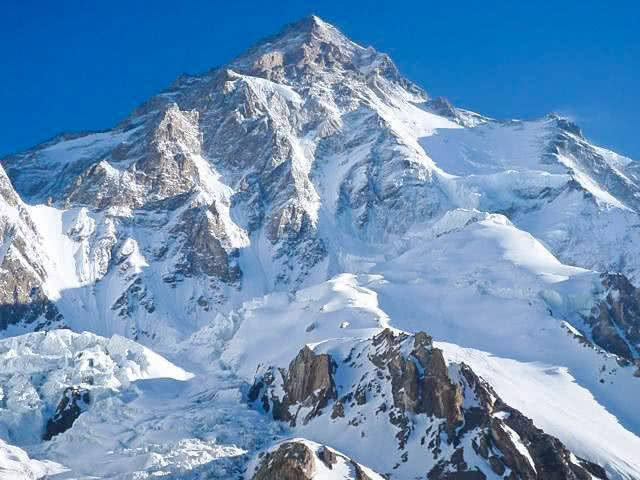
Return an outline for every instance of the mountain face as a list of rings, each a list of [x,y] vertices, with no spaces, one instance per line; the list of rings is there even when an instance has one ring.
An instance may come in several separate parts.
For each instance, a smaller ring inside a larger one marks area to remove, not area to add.
[[[500,121],[452,106],[445,98],[434,98],[403,77],[387,55],[359,46],[319,18],[310,16],[262,42],[228,64],[199,76],[183,76],[109,131],[61,135],[28,151],[0,159],[0,358],[4,381],[0,394],[0,461],[25,478],[166,478],[543,479],[640,478],[640,421],[635,400],[640,394],[640,255],[635,247],[640,240],[640,169],[637,162],[589,143],[577,125],[555,114],[533,121]]]

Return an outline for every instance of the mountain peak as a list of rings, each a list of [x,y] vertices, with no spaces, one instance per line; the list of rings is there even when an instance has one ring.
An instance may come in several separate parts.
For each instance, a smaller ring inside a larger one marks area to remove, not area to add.
[[[269,70],[287,65],[303,66],[312,63],[325,63],[326,57],[330,56],[332,66],[337,62],[344,65],[351,64],[356,52],[364,52],[366,49],[354,43],[335,27],[312,14],[286,26],[277,34],[263,39],[231,63],[231,68],[242,71],[269,76],[265,69]]]
[[[270,39],[279,38],[294,37],[301,34],[311,35],[313,37],[307,39],[321,40],[330,43],[338,43],[347,42],[352,43],[339,29],[315,15],[309,15],[297,21],[285,26],[279,33],[272,37],[266,39],[267,43]]]
[[[582,130],[581,130],[580,126],[575,123],[570,117],[562,115],[558,113],[551,113],[546,116],[555,123],[557,127],[563,130],[583,138]]]
[[[228,67],[239,73],[265,78],[269,80],[288,85],[313,82],[317,82],[320,77],[324,77],[330,82],[329,78],[337,74],[362,75],[367,78],[382,77],[390,84],[395,84],[420,101],[427,98],[426,92],[403,77],[389,56],[377,51],[372,47],[366,48],[355,43],[338,29],[315,15],[311,15],[286,26],[277,34],[263,40],[233,61]]]
[[[304,17],[297,21],[290,24],[289,27],[295,29],[312,31],[323,30],[321,29],[331,28],[335,29],[335,27],[317,16],[312,14]]]

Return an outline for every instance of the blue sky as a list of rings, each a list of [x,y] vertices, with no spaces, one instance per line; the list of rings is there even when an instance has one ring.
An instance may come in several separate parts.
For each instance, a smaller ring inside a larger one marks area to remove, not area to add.
[[[26,148],[60,132],[110,128],[147,97],[168,86],[182,72],[197,73],[225,63],[261,38],[276,32],[284,25],[313,12],[338,27],[354,40],[390,54],[402,72],[433,95],[444,95],[457,105],[497,118],[535,118],[552,111],[571,115],[583,128],[586,135],[597,142],[640,160],[640,137],[638,121],[640,106],[640,5],[633,1],[493,2],[372,1],[274,2],[243,1],[227,2],[176,0],[94,2],[70,0],[61,1],[3,0],[0,25],[0,155]]]

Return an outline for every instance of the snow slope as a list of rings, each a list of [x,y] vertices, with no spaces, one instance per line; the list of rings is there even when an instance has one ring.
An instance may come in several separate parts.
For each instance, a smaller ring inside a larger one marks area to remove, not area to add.
[[[0,478],[8,480],[34,480],[54,475],[65,472],[65,468],[53,462],[47,461],[40,461],[29,458],[27,454],[20,448],[8,444],[4,441],[0,439]]]

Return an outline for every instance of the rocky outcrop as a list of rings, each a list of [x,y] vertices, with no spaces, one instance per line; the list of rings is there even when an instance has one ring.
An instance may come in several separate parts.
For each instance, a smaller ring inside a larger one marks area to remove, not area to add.
[[[321,408],[327,404],[330,399],[335,399],[335,386],[332,374],[335,368],[330,356],[325,354],[317,355],[306,345],[289,366],[289,370],[284,385],[287,396],[292,403],[299,403],[311,398]]]
[[[333,376],[336,367],[330,356],[325,354],[317,355],[306,345],[290,364],[288,370],[270,368],[263,376],[256,380],[249,394],[250,401],[256,401],[259,397],[266,412],[271,410],[274,419],[288,422],[294,427],[299,420],[305,424],[311,419],[321,414],[330,401],[336,399],[336,388]],[[281,383],[284,393],[283,398],[278,398],[272,388],[276,386],[276,381]],[[303,409],[307,412],[299,419],[298,415]]]
[[[312,480],[316,478],[326,480],[383,480],[379,475],[346,456],[325,445],[321,445],[302,439],[296,439],[279,444],[265,452],[261,452],[251,480]]]
[[[372,437],[388,455],[374,466],[380,471],[390,471],[400,478],[415,470],[404,470],[409,461],[422,463],[429,479],[486,479],[494,473],[509,479],[576,479],[607,478],[603,468],[575,456],[557,439],[536,428],[532,421],[503,402],[492,388],[466,365],[448,362],[440,349],[434,347],[431,337],[422,332],[411,335],[386,329],[369,340],[356,342],[345,357],[337,353],[316,353],[306,346],[291,363],[288,370],[271,368],[257,378],[251,391],[250,400],[278,420],[288,421],[293,428],[320,421],[335,436]],[[296,421],[301,412],[306,412],[302,422]],[[330,453],[325,461],[332,462]]]
[[[451,380],[448,373],[448,368],[441,350],[433,348],[431,337],[422,332],[417,333],[414,338],[414,348],[408,357],[399,349],[394,347],[396,340],[391,330],[387,330],[373,339],[373,344],[377,346],[384,345],[380,352],[370,357],[371,361],[376,365],[387,369],[391,379],[394,406],[402,410],[417,414],[424,414],[445,419],[448,435],[451,436],[463,418],[461,407],[463,399],[461,393]]]
[[[633,169],[621,175],[620,164],[630,160],[620,157],[612,163],[610,158],[611,152],[598,148],[591,144],[583,137],[581,129],[571,120],[551,114],[547,116],[554,128],[549,136],[543,158],[547,162],[560,164],[566,167],[576,185],[583,191],[584,198],[591,202],[597,201],[589,182],[595,183],[598,188],[609,193],[627,207],[633,209],[637,212],[640,208],[640,201],[636,193],[639,186],[638,179]],[[617,267],[622,271],[626,271],[624,251],[619,253]],[[616,264],[611,263],[609,269]],[[591,180],[585,182],[585,177]]]
[[[53,437],[70,429],[81,413],[87,409],[91,401],[91,396],[89,391],[85,389],[77,387],[69,387],[64,390],[63,395],[56,409],[54,416],[48,420],[43,437],[44,440],[51,440]]]
[[[19,264],[12,262],[11,267],[14,273],[6,276],[0,274],[0,297],[3,297],[4,302],[0,304],[0,331],[6,330],[9,325],[20,324],[35,331],[58,327],[64,327],[63,318],[55,305],[43,292],[40,286],[35,286],[37,282],[31,283],[31,279]],[[25,291],[21,290],[26,287]]]
[[[275,452],[267,453],[263,459],[260,468],[252,477],[253,480],[312,480],[315,469],[315,464],[312,451],[307,446],[302,443],[294,442],[289,442],[281,445]]]
[[[178,242],[184,245],[176,263],[175,274],[181,278],[195,276],[202,274],[219,279],[224,283],[231,284],[240,280],[242,273],[236,261],[237,249],[233,248],[228,240],[225,225],[215,204],[196,208],[186,210],[180,217],[178,222],[170,231],[171,236],[182,241]]]

